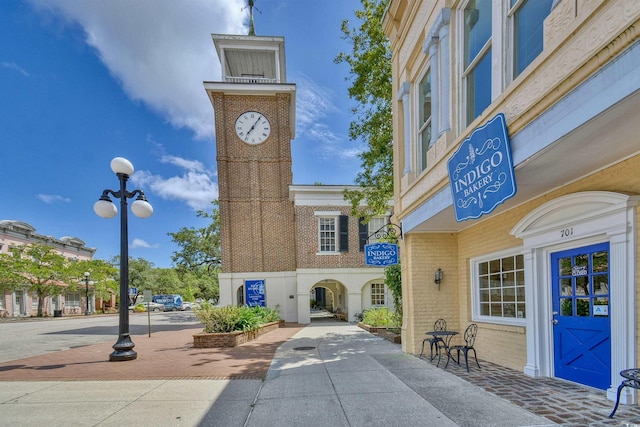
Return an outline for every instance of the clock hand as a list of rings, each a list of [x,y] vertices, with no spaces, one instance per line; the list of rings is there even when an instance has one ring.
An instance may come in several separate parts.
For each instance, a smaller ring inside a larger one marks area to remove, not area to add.
[[[262,117],[263,116],[259,116],[255,123],[253,124],[247,133],[247,135],[252,131],[254,130],[256,125],[258,124]]]

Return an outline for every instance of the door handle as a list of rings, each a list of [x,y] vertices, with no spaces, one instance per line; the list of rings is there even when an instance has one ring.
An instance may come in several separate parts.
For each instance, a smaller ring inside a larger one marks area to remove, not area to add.
[[[552,324],[557,325],[559,322],[557,319],[552,319]]]

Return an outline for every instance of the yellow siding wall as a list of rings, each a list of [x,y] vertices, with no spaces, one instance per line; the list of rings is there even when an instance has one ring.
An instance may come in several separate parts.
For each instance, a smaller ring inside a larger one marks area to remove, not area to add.
[[[492,253],[521,246],[521,242],[509,233],[520,219],[539,206],[560,196],[582,191],[608,191],[640,194],[640,154],[611,167],[505,212],[481,221],[456,235],[451,233],[433,234],[406,234],[405,239],[408,266],[403,267],[403,295],[405,302],[405,318],[406,338],[405,351],[419,354],[425,331],[431,330],[435,320],[441,317],[447,320],[448,328],[462,332],[472,320],[471,301],[470,259]],[[526,363],[525,327],[478,323],[479,327],[476,349],[480,358],[521,371]],[[444,277],[440,292],[433,282],[434,272],[439,266],[444,270]],[[640,265],[640,236],[636,236],[636,265]],[[640,286],[637,286],[636,297],[640,307]],[[640,283],[639,267],[636,271],[636,284]],[[636,224],[640,224],[640,213],[636,213]],[[640,334],[637,333],[636,342],[640,344]],[[638,322],[636,332],[640,329]]]

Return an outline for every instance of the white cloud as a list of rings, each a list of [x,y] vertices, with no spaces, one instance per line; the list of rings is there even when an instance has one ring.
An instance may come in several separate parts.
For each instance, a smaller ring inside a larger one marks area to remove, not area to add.
[[[164,155],[161,160],[166,163],[170,163],[180,167],[184,170],[181,175],[168,178],[153,174],[147,171],[136,171],[131,177],[131,181],[135,186],[148,188],[156,194],[166,200],[178,200],[186,203],[195,210],[205,209],[210,207],[212,201],[218,198],[218,185],[212,179],[213,173],[207,171],[201,162],[179,158],[180,157]]]
[[[220,81],[220,66],[210,34],[247,34],[248,12],[245,0],[107,0],[27,0],[38,10],[71,25],[80,25],[84,30],[86,43],[92,47],[109,71],[119,82],[130,99],[142,102],[175,127],[191,129],[197,139],[211,139],[214,135],[213,110],[204,90],[202,81]],[[335,95],[330,88],[321,86],[303,74],[290,76],[297,84],[296,115],[297,135],[316,142],[314,155],[349,160],[358,155],[362,150],[354,147],[345,135],[336,134],[328,125],[336,115],[345,115],[335,105],[333,101]],[[217,186],[207,180],[197,165],[183,165],[176,163],[180,159],[164,156],[161,161],[186,168],[191,174],[175,178],[171,185],[178,187],[204,186],[202,197],[213,189],[217,197]],[[153,183],[168,198],[185,198],[164,185],[169,181],[158,177]],[[202,206],[195,198],[189,198],[191,206]],[[21,71],[14,63],[2,64]]]
[[[130,248],[134,249],[137,248],[157,248],[160,246],[158,245],[152,245],[146,242],[145,240],[137,238],[134,238],[131,245],[130,244]]]
[[[30,73],[15,63],[13,62],[2,62],[2,66],[5,68],[13,69],[23,75],[23,76],[30,77]]]
[[[214,124],[211,105],[202,86],[202,81],[215,81],[220,79],[219,64],[210,33],[246,34],[247,29],[244,25],[248,14],[244,0],[191,0],[187,1],[161,0],[29,0],[37,10],[50,12],[63,17],[66,22],[80,24],[85,31],[87,44],[95,48],[102,62],[119,81],[130,98],[143,102],[177,128],[185,127],[193,130],[197,138],[212,138],[214,134]]]
[[[175,165],[187,170],[201,172],[206,171],[203,163],[199,161],[195,160],[189,160],[185,159],[175,156],[167,155],[163,155],[160,160],[162,163],[166,163]]]
[[[364,150],[345,144],[347,140],[342,136],[335,133],[326,123],[328,116],[339,112],[332,100],[333,94],[328,90],[303,75],[297,78],[297,133],[319,143],[314,153],[321,158],[336,158],[349,160],[356,158]]]
[[[39,193],[36,197],[40,200],[47,204],[51,204],[59,202],[70,203],[71,199],[58,195],[40,194]]]
[[[296,102],[296,124],[299,131],[304,131],[326,117],[330,113],[338,111],[331,99],[333,94],[325,88],[321,87],[304,75],[301,75],[296,78],[296,87],[297,91]]]

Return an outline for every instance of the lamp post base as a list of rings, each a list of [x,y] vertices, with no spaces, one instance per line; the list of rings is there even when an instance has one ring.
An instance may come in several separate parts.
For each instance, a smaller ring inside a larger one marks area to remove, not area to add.
[[[122,361],[135,360],[137,357],[137,353],[132,349],[135,345],[131,340],[129,335],[120,335],[118,341],[111,347],[115,350],[109,355],[109,361]]]

